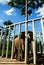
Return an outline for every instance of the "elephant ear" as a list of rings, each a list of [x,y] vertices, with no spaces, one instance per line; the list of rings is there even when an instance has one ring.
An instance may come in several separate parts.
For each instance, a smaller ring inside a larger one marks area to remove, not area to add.
[[[16,35],[15,34],[14,39],[18,37],[18,35]]]
[[[32,42],[33,38],[33,32],[32,31],[28,31],[28,34],[30,35],[30,39]]]
[[[20,37],[21,39],[25,39],[25,32],[21,32],[20,35]]]

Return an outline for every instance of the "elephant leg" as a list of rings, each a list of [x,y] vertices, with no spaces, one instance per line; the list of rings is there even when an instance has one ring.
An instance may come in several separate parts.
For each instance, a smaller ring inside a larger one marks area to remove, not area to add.
[[[15,55],[13,55],[16,60],[18,57],[18,51],[16,47],[15,46],[14,54]]]
[[[15,53],[16,59],[18,59],[18,50],[16,48]]]
[[[24,45],[22,45],[22,59],[24,59],[25,52],[24,47]]]

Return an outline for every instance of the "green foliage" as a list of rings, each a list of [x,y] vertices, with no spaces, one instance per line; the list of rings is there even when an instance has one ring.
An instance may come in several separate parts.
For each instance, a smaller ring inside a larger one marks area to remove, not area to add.
[[[20,10],[22,15],[26,14],[25,13],[25,2],[26,0],[13,0],[9,0],[11,1],[7,4],[13,7],[21,9]],[[44,0],[28,0],[26,1],[28,1],[28,13],[29,15],[33,12],[32,11],[30,8],[36,9],[34,8],[42,7],[43,3],[44,5]]]
[[[7,26],[7,25],[9,25],[13,24],[9,19],[7,22],[6,20],[3,24]],[[6,37],[7,35],[8,37],[9,28],[7,27],[5,31],[4,29],[3,32],[3,36],[6,30]],[[13,30],[13,26],[12,25],[11,30]],[[10,34],[11,34],[11,33],[10,32]]]
[[[9,57],[11,57],[11,51],[12,45],[12,41],[10,41],[9,44],[8,56]],[[4,53],[3,57],[7,56],[6,55],[7,44],[6,43],[4,49]],[[2,53],[2,49],[0,49],[0,57]]]
[[[7,4],[11,6],[14,7],[14,3],[12,1]]]
[[[2,24],[6,25],[9,25],[13,24],[9,19],[8,21],[6,21]]]

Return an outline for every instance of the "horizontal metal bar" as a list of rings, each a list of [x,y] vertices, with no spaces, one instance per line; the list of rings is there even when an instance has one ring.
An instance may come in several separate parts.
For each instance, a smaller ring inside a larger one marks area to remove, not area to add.
[[[34,22],[38,20],[44,19],[44,17],[39,17],[41,18],[37,18],[30,20],[28,20],[29,22],[32,21],[30,22],[34,21]]]
[[[17,61],[13,62],[9,61],[11,62],[0,62],[0,64],[19,64],[17,65],[22,64],[23,64],[27,65],[24,60],[23,62]]]
[[[11,26],[9,27],[16,25],[14,26],[21,24],[25,24],[25,20],[24,22],[15,23],[10,25],[4,26],[2,27],[8,27]]]
[[[4,27],[15,26],[13,25],[25,24],[26,21],[21,21],[23,22],[15,23],[10,25],[4,26],[1,27],[3,28]],[[40,18],[38,18],[32,19],[27,21],[27,23],[34,21],[34,22],[38,20],[42,20],[40,19],[42,18],[43,20],[44,18],[44,17],[42,17]]]

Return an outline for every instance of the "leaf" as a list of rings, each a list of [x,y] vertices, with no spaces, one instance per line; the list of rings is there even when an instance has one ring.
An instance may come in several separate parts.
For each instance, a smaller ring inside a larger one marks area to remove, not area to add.
[[[10,2],[7,4],[13,7],[19,8],[21,12],[21,15],[25,15],[25,10],[22,8],[25,7],[26,2],[25,2],[26,0],[10,0]],[[39,0],[27,0],[28,1],[28,8],[33,8],[34,10],[35,8],[42,7],[42,5],[44,4],[44,0],[40,0],[40,1]],[[30,10],[28,12],[29,15],[31,15],[32,11]],[[40,1],[42,1],[40,2]]]
[[[9,20],[7,21],[6,21],[2,24],[7,25],[11,25],[13,23]]]

